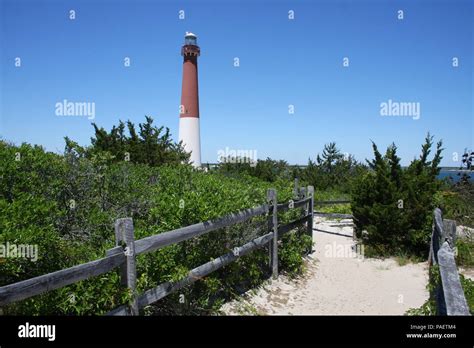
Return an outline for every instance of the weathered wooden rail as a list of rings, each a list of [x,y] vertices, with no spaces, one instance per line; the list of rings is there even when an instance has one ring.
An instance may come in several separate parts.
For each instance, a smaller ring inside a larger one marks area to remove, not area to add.
[[[138,315],[140,309],[165,297],[171,293],[180,289],[235,261],[239,258],[257,249],[269,245],[269,263],[274,278],[278,276],[278,241],[282,235],[306,223],[306,233],[312,237],[314,190],[312,186],[305,188],[298,188],[295,182],[295,199],[287,203],[278,204],[276,190],[270,189],[267,193],[267,202],[257,207],[244,210],[212,220],[195,224],[144,238],[139,240],[135,240],[133,222],[131,218],[118,219],[115,224],[115,234],[116,246],[106,251],[106,256],[100,259],[37,277],[0,287],[0,307],[106,273],[120,267],[121,275],[121,284],[129,289],[131,293],[131,302],[111,311],[107,315]],[[142,294],[137,294],[136,283],[137,276],[136,265],[136,255],[152,252],[170,245],[189,240],[216,230],[238,224],[258,216],[267,216],[268,222],[268,231],[264,234],[241,246],[235,248],[230,252],[191,270],[187,276],[176,282],[166,282],[146,291]],[[277,213],[297,208],[304,208],[304,216],[284,225],[279,224]]]
[[[438,264],[441,281],[434,293],[438,315],[460,315],[469,316],[470,312],[460,280],[458,270],[456,265],[454,251],[456,239],[456,222],[448,219],[443,220],[441,210],[437,207],[434,211],[434,219],[433,230],[430,245],[429,261],[430,267]]]

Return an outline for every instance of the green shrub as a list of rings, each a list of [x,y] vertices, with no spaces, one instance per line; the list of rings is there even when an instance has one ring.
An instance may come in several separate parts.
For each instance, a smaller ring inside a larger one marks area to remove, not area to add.
[[[435,265],[430,267],[429,272],[429,281],[426,287],[430,295],[428,299],[421,307],[417,308],[412,308],[406,311],[405,315],[412,315],[421,316],[419,315],[428,316],[437,315],[436,296],[436,292],[441,283],[441,279],[439,271],[439,266]]]
[[[457,251],[456,258],[456,263],[459,268],[459,266],[468,267],[473,267],[474,265],[474,242],[462,239],[457,239],[456,244]]]
[[[461,274],[460,275],[460,280],[469,309],[471,315],[474,315],[474,281],[468,278]]]
[[[412,161],[408,168],[403,170],[400,164],[400,159],[397,155],[397,148],[393,143],[388,149],[383,157],[373,142],[373,147],[375,159],[369,164],[372,170],[358,179],[353,191],[353,200],[351,205],[356,227],[356,235],[380,255],[396,255],[402,253],[423,257],[427,256],[429,242],[431,234],[432,216],[435,205],[434,195],[439,187],[436,177],[439,172],[438,166],[441,160],[442,142],[437,143],[436,152],[432,160],[428,160],[432,145],[432,137],[428,135],[423,146],[420,158]],[[367,231],[366,235],[362,235],[363,230]]]
[[[132,217],[137,239],[218,217],[266,202],[266,190],[272,187],[277,189],[279,202],[288,201],[292,196],[293,183],[280,177],[270,183],[248,175],[234,177],[215,172],[206,173],[174,162],[153,167],[146,161],[119,161],[109,152],[98,151],[96,143],[94,150],[84,149],[69,141],[64,156],[46,152],[42,148],[25,144],[18,146],[0,142],[0,170],[3,179],[0,183],[0,243],[34,244],[38,246],[39,257],[37,261],[8,258],[0,260],[0,286],[59,270],[102,257],[106,250],[114,246],[114,223],[117,218]],[[189,270],[224,254],[258,236],[267,233],[267,217],[256,217],[244,223],[215,231],[203,236],[137,257],[138,291],[142,292],[166,281],[175,281],[183,277]],[[268,276],[268,250],[264,248],[255,251],[220,270],[147,308],[145,314],[207,314],[215,310],[225,299],[246,288],[256,286]],[[115,271],[3,307],[5,314],[57,315],[83,315],[102,314],[126,302],[130,295],[119,283],[118,271]],[[281,268],[291,273],[301,271],[304,240],[286,235],[282,245]],[[282,224],[302,215],[295,210],[279,214]]]
[[[280,267],[288,272],[290,276],[296,275],[302,273],[304,269],[304,264],[303,259],[299,256],[305,253],[312,248],[312,242],[311,237],[306,234],[304,234],[300,233],[291,233],[283,236],[282,241],[282,245],[279,250],[279,267]]]
[[[435,298],[435,291],[441,283],[441,279],[438,266],[431,266],[430,269],[430,278],[427,288],[430,293],[430,297],[421,307],[417,308],[412,308],[407,311],[405,315],[437,315],[437,306]],[[468,278],[461,274],[459,274],[460,280],[469,309],[471,315],[474,315],[474,281]]]
[[[356,178],[364,174],[367,170],[366,166],[356,161],[352,155],[345,155],[337,148],[336,143],[332,142],[325,145],[321,155],[318,153],[314,161],[309,158],[307,166],[303,169],[295,170],[294,175],[300,178],[305,184],[314,186],[315,190],[324,191],[330,191],[334,190],[338,192],[342,192],[346,194],[350,193]]]
[[[436,204],[441,208],[444,218],[455,220],[458,224],[474,228],[474,182],[468,179],[467,176],[463,176],[459,181],[453,184],[446,184],[441,191],[436,194]]]
[[[189,154],[185,152],[181,143],[173,143],[170,131],[163,126],[157,127],[153,125],[153,118],[146,116],[144,123],[139,123],[138,132],[133,122],[129,121],[125,123],[121,121],[108,132],[103,128],[93,123],[95,133],[91,140],[91,146],[85,148],[81,147],[75,142],[66,137],[66,151],[69,152],[73,151],[82,156],[89,158],[96,156],[101,156],[106,152],[109,156],[109,162],[116,162],[129,161],[133,163],[147,164],[151,166],[157,166],[165,164],[177,164],[189,161]]]
[[[242,157],[229,157],[221,159],[216,171],[227,176],[235,177],[246,176],[254,177],[267,182],[274,182],[280,179],[288,181],[292,180],[294,176],[292,175],[293,171],[289,164],[285,161],[281,160],[279,161],[268,158],[264,160],[258,160]]]

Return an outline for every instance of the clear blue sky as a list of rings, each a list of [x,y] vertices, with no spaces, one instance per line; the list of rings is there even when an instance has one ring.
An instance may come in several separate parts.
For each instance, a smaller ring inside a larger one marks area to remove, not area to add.
[[[177,140],[182,71],[180,49],[185,31],[196,32],[202,53],[199,60],[202,161],[216,162],[218,150],[226,148],[256,150],[259,158],[284,159],[291,163],[304,164],[322,150],[324,144],[334,140],[343,152],[353,153],[359,161],[372,157],[370,138],[383,149],[394,140],[405,165],[418,153],[427,131],[444,140],[446,150],[442,164],[448,166],[457,165],[451,154],[473,147],[473,90],[473,1],[199,1],[105,1],[1,0],[1,124],[0,133],[3,138],[16,143],[27,142],[43,145],[48,150],[62,152],[66,135],[84,145],[89,144],[93,129],[87,117],[57,117],[54,105],[62,100],[96,102],[96,124],[108,129],[120,119],[141,122],[146,114],[152,116],[157,124],[168,126]],[[389,100],[409,102],[420,102],[421,118],[380,116],[380,103]],[[452,68],[452,57],[459,57],[459,67]],[[131,66],[127,68],[122,64],[126,56],[131,58]],[[404,21],[397,20],[398,9],[404,10]],[[342,67],[343,57],[350,58],[350,67]],[[288,20],[288,10],[295,10],[295,20]],[[295,115],[288,114],[288,104],[295,105]],[[70,9],[76,10],[76,20],[69,20]],[[15,67],[15,57],[21,57],[22,67]],[[185,21],[178,18],[179,10],[185,10]],[[240,67],[234,67],[234,57],[240,58]]]

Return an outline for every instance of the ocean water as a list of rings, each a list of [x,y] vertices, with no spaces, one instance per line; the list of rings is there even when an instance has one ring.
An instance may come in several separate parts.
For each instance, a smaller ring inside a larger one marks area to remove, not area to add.
[[[438,176],[438,179],[443,179],[449,177],[451,177],[454,182],[455,182],[459,181],[463,173],[467,174],[470,178],[470,181],[474,181],[474,171],[468,172],[464,171],[464,172],[448,170],[441,170]]]

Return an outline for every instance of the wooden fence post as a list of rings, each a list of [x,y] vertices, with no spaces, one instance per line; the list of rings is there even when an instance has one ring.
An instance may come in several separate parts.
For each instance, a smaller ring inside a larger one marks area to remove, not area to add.
[[[275,189],[267,189],[267,199],[269,203],[272,207],[272,220],[273,238],[270,250],[271,250],[272,277],[275,279],[278,277],[278,222],[277,197],[277,193]]]
[[[268,206],[267,221],[267,230],[268,232],[273,231],[273,206],[271,190],[269,188],[267,191],[267,202]],[[268,243],[269,259],[268,266],[270,271],[272,271],[273,247],[272,248],[273,243],[273,239]]]
[[[311,246],[309,251],[310,253],[312,252],[313,240],[313,227],[314,207],[314,187],[312,186],[308,186],[307,189],[308,195],[310,198],[310,202],[309,200],[308,205],[307,214],[310,214],[311,216],[307,223],[307,232],[311,239]]]
[[[130,305],[130,315],[139,315],[136,287],[136,260],[133,222],[132,218],[123,218],[121,219],[117,219],[115,223],[115,229],[116,245],[119,245],[119,242],[123,241],[125,249],[126,261],[121,270],[121,278],[122,284],[128,287],[132,294],[132,299]]]
[[[459,273],[457,268],[454,253],[454,251],[446,240],[442,245],[438,252],[438,260],[441,283],[441,291],[440,302],[438,302],[438,314],[443,315],[463,315],[470,316],[470,312],[460,280]]]

